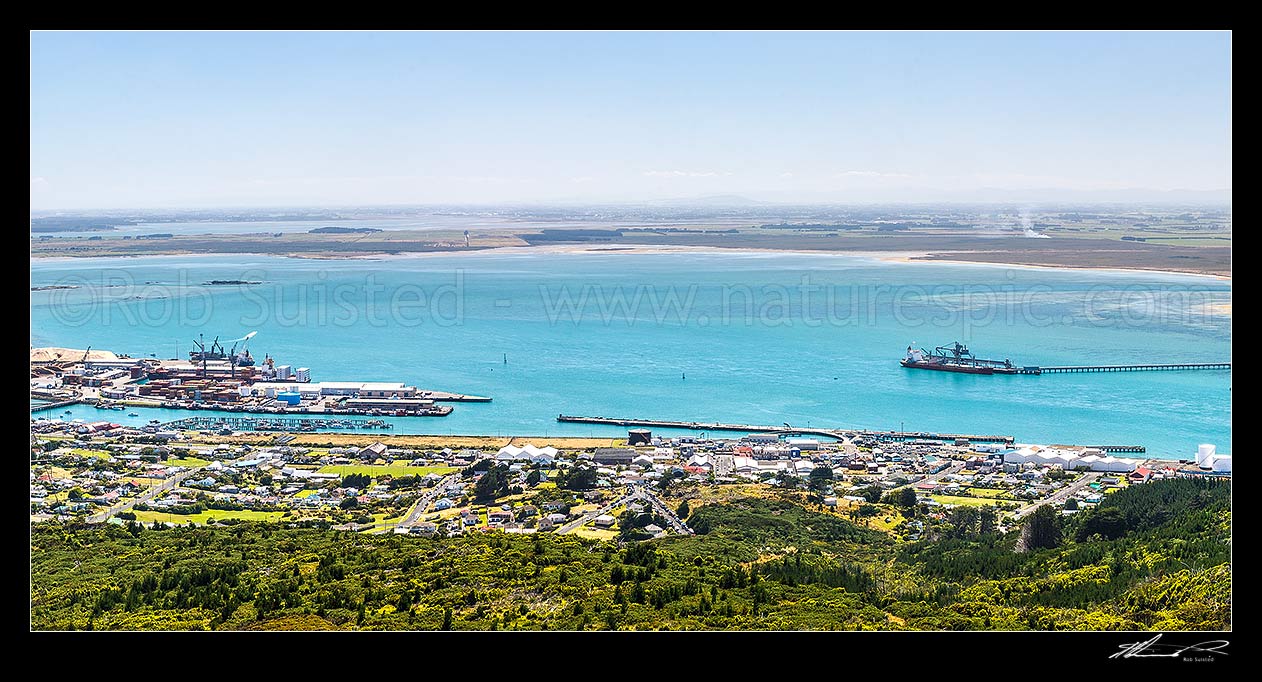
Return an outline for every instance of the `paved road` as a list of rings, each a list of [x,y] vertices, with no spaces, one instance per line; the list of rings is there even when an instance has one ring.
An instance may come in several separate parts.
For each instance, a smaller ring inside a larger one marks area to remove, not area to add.
[[[197,467],[177,474],[148,489],[138,497],[87,518],[89,523],[102,523],[118,513],[127,511],[138,504],[150,501],[159,495],[175,488],[184,480],[205,467]]]
[[[554,532],[559,534],[570,532],[599,516],[608,512],[619,506],[627,504],[634,499],[634,495],[625,495],[597,510],[589,512],[579,518],[556,529]]]
[[[659,515],[665,518],[670,526],[676,533],[688,535],[693,535],[694,531],[654,494],[648,489],[640,486],[637,490],[640,499],[646,500],[650,503],[651,507],[657,511]]]
[[[574,530],[601,515],[606,514],[617,507],[627,505],[634,501],[639,500],[645,502],[664,518],[676,533],[690,535],[695,534],[682,520],[650,491],[642,487],[635,487],[633,492],[625,495],[597,510],[589,512],[577,519],[558,528],[555,533],[566,533]]]
[[[1086,487],[1092,483],[1098,481],[1104,472],[1091,472],[1085,474],[1075,482],[1057,491],[1047,498],[1043,498],[1017,510],[1013,514],[1013,519],[1020,519],[1046,503],[1058,509],[1070,496]]]
[[[942,479],[949,475],[959,474],[965,466],[965,462],[954,462],[944,470],[936,474],[930,474],[923,480],[926,482],[936,484],[940,483]]]
[[[962,471],[965,464],[964,462],[954,462],[947,468],[935,474],[929,474],[919,478],[912,478],[908,483],[889,489],[893,491],[899,490],[904,487],[914,486],[923,483],[930,483],[936,485],[940,483],[942,479],[948,475],[957,474]],[[918,489],[917,494],[921,494]]]
[[[418,523],[429,507],[439,498],[446,487],[460,480],[459,474],[451,474],[441,480],[432,488],[427,491],[413,506],[405,518],[397,524],[395,528],[409,528]]]

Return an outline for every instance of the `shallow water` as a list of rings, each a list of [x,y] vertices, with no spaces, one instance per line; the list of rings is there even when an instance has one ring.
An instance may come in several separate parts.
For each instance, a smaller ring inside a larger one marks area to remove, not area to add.
[[[32,287],[67,282],[80,288],[31,293],[31,344],[108,349],[137,356],[186,357],[198,332],[231,340],[258,329],[251,351],[312,371],[312,380],[403,381],[423,388],[493,396],[491,404],[458,404],[448,418],[395,419],[397,433],[618,435],[626,429],[555,422],[558,414],[1014,435],[1021,442],[1146,445],[1150,456],[1185,458],[1203,441],[1231,452],[1230,370],[1026,376],[977,376],[903,369],[897,362],[910,343],[929,348],[960,339],[980,357],[1010,359],[1019,366],[1229,361],[1231,318],[1214,305],[1230,302],[1231,282],[1194,276],[881,261],[857,256],[763,252],[613,253],[533,253],[523,250],[368,260],[312,260],[250,255],[32,261]],[[78,406],[71,416],[128,423],[189,416],[190,412],[135,409],[139,416]],[[213,279],[258,281],[256,285],[202,286]]]

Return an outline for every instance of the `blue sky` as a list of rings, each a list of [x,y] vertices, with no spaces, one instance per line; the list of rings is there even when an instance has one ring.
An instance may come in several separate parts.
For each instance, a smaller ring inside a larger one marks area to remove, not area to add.
[[[952,198],[971,200],[990,190],[1124,190],[1226,190],[1231,188],[1231,35],[1225,32],[1083,33],[978,32],[834,33],[405,33],[159,33],[35,32],[31,34],[31,203],[33,209],[589,201],[627,201],[732,194],[772,201],[906,200]]]

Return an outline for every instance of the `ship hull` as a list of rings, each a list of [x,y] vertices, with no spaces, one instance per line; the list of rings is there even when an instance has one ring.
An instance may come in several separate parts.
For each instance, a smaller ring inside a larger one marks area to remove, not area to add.
[[[995,374],[995,369],[988,367],[968,366],[942,363],[901,361],[900,364],[904,367],[908,368],[971,374],[988,375]]]

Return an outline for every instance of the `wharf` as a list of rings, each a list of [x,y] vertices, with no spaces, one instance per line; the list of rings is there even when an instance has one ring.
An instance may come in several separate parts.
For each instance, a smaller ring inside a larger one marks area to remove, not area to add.
[[[64,399],[53,402],[44,403],[36,405],[31,405],[31,413],[60,408],[76,404],[80,402],[80,398],[71,398],[69,399]]]
[[[930,440],[949,442],[953,442],[962,440],[971,443],[990,443],[1011,444],[1015,442],[1014,437],[1002,435],[985,435],[917,432],[879,431],[864,430],[852,432],[857,436],[889,441]]]
[[[843,439],[841,431],[832,429],[717,423],[675,421],[671,420],[627,419],[559,415],[556,421],[561,422],[617,425],[620,426],[644,426],[664,428],[676,428],[703,431],[736,431],[789,434],[811,434]]]
[[[1016,373],[1026,375],[1038,375],[1050,373],[1085,373],[1108,372],[1153,371],[1212,370],[1231,370],[1231,362],[1226,363],[1184,363],[1088,366],[1053,366],[1049,367],[1031,366],[1017,368]]]
[[[1146,453],[1146,447],[1142,445],[1091,445],[1086,448],[1095,449],[1108,453]]]
[[[191,417],[162,423],[158,428],[165,430],[217,430],[226,428],[235,431],[312,431],[318,428],[370,429],[378,428],[389,429],[392,425],[381,420],[370,420],[337,418],[333,419],[311,418],[235,417]]]
[[[678,421],[672,420],[632,419],[559,415],[558,422],[673,428],[702,431],[738,431],[756,433],[801,434],[819,435],[843,440],[855,437],[869,437],[882,440],[910,440],[919,439],[945,441],[967,440],[971,443],[997,443],[1012,444],[1014,440],[1013,436],[958,434],[940,434],[920,432],[871,431],[863,430],[800,427]]]
[[[479,396],[453,393],[439,391],[418,391],[418,397],[439,402],[492,402],[492,397]]]

